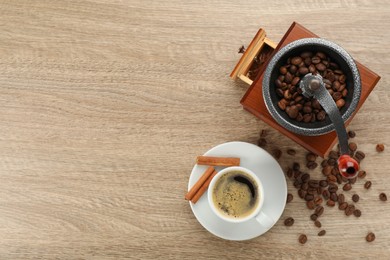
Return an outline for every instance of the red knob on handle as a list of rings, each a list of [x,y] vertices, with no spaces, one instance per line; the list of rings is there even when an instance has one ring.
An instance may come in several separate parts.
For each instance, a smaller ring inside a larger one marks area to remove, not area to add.
[[[350,156],[346,154],[342,155],[341,155],[338,160],[338,165],[340,173],[340,174],[346,178],[353,178],[357,176],[359,168],[359,165],[357,161]]]

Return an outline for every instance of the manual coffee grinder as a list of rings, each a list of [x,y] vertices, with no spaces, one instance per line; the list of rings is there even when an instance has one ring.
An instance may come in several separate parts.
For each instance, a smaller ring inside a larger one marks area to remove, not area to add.
[[[269,112],[276,121],[283,127],[292,132],[302,135],[312,136],[325,134],[331,131],[335,130],[337,134],[341,156],[338,159],[338,167],[341,175],[347,178],[352,178],[356,177],[359,167],[358,162],[349,155],[348,137],[344,123],[349,119],[355,110],[359,101],[361,93],[361,84],[360,75],[356,65],[352,58],[343,48],[332,42],[319,38],[304,38],[292,42],[280,49],[270,60],[265,70],[262,85],[262,89],[264,101]],[[318,74],[309,73],[303,76],[297,85],[303,95],[308,98],[312,97],[318,100],[328,116],[323,121],[307,122],[299,122],[289,117],[285,111],[281,110],[277,104],[279,100],[276,91],[275,82],[278,76],[279,69],[288,58],[298,55],[303,52],[320,52],[324,53],[338,64],[346,76],[346,87],[348,90],[348,94],[345,98],[345,106],[340,110],[326,88],[324,83],[324,79]]]

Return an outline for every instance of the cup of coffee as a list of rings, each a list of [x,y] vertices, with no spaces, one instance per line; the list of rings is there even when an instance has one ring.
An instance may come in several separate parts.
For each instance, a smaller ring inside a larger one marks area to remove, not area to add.
[[[264,190],[261,182],[257,175],[250,170],[243,167],[234,166],[226,168],[217,173],[212,180],[209,186],[208,193],[208,199],[210,206],[215,214],[222,219],[229,222],[240,223],[247,221],[251,219],[256,219],[262,226],[269,227],[273,225],[275,221],[270,218],[261,210],[264,203]]]

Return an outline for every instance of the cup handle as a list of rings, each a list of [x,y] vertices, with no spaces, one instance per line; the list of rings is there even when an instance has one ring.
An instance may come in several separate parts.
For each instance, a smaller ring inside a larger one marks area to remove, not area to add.
[[[264,213],[265,212],[260,211],[260,212],[255,218],[262,226],[266,228],[271,227],[275,224],[275,221]]]

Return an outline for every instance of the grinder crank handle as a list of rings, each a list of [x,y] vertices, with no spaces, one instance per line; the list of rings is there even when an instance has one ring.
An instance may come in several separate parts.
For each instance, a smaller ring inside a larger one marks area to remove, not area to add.
[[[344,122],[341,116],[338,108],[332,97],[327,90],[324,84],[320,75],[314,75],[309,73],[301,80],[300,85],[304,95],[308,97],[313,96],[317,99],[328,115],[330,119],[334,125],[335,130],[338,137],[341,155],[338,160],[338,167],[341,175],[347,178],[353,178],[357,175],[359,168],[358,162],[349,155],[348,136],[344,124]]]

